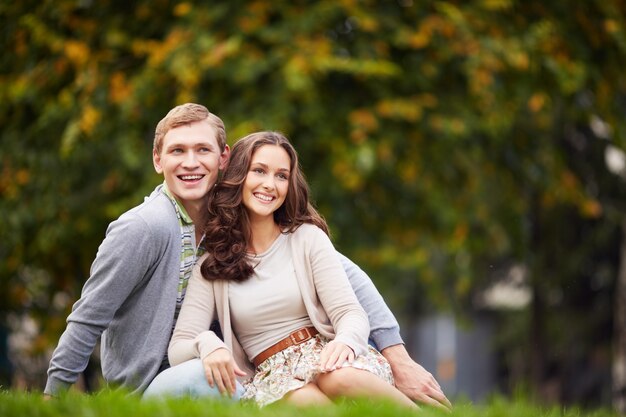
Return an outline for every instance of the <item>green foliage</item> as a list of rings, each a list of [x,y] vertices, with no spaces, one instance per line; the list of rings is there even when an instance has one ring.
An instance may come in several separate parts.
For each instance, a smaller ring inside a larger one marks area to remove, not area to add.
[[[626,198],[622,179],[607,171],[603,156],[608,144],[626,148],[625,92],[626,8],[623,1],[563,2],[488,0],[478,2],[350,1],[323,2],[281,1],[79,1],[62,0],[54,2],[5,2],[0,6],[1,40],[5,52],[0,59],[0,231],[0,304],[5,311],[26,310],[45,318],[46,333],[36,348],[42,350],[60,333],[69,305],[61,293],[76,298],[108,222],[139,201],[160,179],[153,173],[150,158],[153,128],[170,107],[189,100],[203,103],[225,120],[230,142],[256,129],[275,129],[287,133],[298,149],[318,205],[331,224],[337,246],[371,272],[398,312],[413,313],[432,305],[461,309],[493,278],[490,270],[513,264],[527,264],[537,292],[558,295],[552,309],[567,317],[585,290],[597,284],[588,304],[606,305],[615,275],[617,231]],[[611,320],[605,314],[589,324],[590,331]],[[598,258],[607,279],[595,278]],[[562,346],[581,334],[563,335]]]
[[[189,417],[210,415],[215,416],[287,416],[298,415],[303,417],[324,415],[330,417],[366,416],[373,415],[382,417],[411,416],[416,415],[414,411],[383,402],[361,401],[345,401],[335,406],[296,408],[283,404],[274,404],[262,409],[249,405],[203,399],[177,399],[142,401],[138,398],[113,392],[105,392],[90,396],[71,394],[65,397],[46,402],[42,398],[40,394],[28,394],[5,391],[0,393],[0,416],[35,416],[58,417],[72,415],[118,417],[130,415],[137,416],[163,417],[184,415]],[[530,404],[522,401],[513,402],[496,399],[485,405],[459,404],[449,413],[438,409],[422,408],[419,412],[419,416],[430,417],[440,416],[487,417],[608,417],[617,415],[606,410],[584,411],[576,409],[548,408]]]

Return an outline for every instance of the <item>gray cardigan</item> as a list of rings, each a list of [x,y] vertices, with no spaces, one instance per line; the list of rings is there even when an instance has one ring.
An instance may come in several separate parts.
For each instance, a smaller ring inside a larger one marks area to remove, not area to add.
[[[180,263],[181,237],[179,222],[174,208],[167,196],[160,192],[161,185],[141,204],[125,213],[109,225],[105,238],[99,248],[88,279],[85,284],[80,298],[74,305],[71,313],[67,319],[67,326],[51,359],[45,393],[53,394],[75,382],[78,376],[85,368],[99,336],[102,335],[101,346],[101,361],[103,376],[107,382],[142,392],[156,375],[164,357],[173,325]]]
[[[48,371],[48,379],[44,392],[53,395],[73,384],[85,368],[99,336],[102,335],[101,350],[102,373],[108,384],[121,385],[135,392],[143,392],[156,375],[166,353],[173,326],[180,262],[181,240],[179,221],[170,200],[162,193],[160,185],[142,204],[130,210],[110,224],[91,269],[91,275],[84,285],[80,299],[75,303],[67,321],[67,326],[53,354]],[[368,315],[371,330],[370,337],[379,349],[402,343],[397,322],[368,276],[346,257],[341,256],[341,260],[359,301]]]

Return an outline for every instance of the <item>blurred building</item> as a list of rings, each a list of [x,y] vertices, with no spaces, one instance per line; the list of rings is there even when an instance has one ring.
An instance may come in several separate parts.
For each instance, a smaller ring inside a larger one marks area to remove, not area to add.
[[[492,340],[494,329],[493,323],[489,315],[477,315],[471,319],[472,323],[467,328],[460,327],[453,317],[449,315],[435,315],[427,317],[421,320],[410,330],[412,334],[407,340],[407,346],[412,357],[434,375],[449,398],[465,397],[475,402],[480,402],[489,394],[494,392],[497,388],[496,356],[493,351]]]
[[[475,301],[475,311],[459,322],[450,314],[434,314],[421,319],[406,332],[407,347],[412,357],[434,375],[448,397],[452,398],[465,397],[475,402],[483,401],[488,395],[501,390],[498,356],[494,342],[498,310],[518,310],[526,307],[531,300],[531,292],[526,282],[526,270],[521,266],[514,266],[506,271],[492,286],[483,291]]]

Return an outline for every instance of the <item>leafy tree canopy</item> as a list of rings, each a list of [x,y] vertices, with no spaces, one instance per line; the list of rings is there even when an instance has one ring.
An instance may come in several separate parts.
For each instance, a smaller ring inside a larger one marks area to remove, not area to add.
[[[625,2],[618,0],[595,2],[555,2],[498,0],[464,1],[246,1],[208,2],[60,0],[5,2],[0,5],[1,38],[4,52],[0,58],[0,201],[2,238],[0,244],[0,293],[3,309],[40,308],[48,312],[49,334],[59,334],[69,304],[63,293],[76,297],[108,223],[144,197],[160,179],[153,171],[150,156],[154,127],[168,109],[187,100],[202,103],[225,120],[230,143],[253,130],[279,129],[293,140],[313,189],[316,203],[330,222],[337,246],[371,271],[382,288],[398,305],[431,303],[442,306],[464,302],[489,279],[491,266],[525,262],[545,283],[556,287],[593,258],[592,241],[606,248],[615,243],[614,227],[622,218],[624,195],[622,179],[607,170],[603,156],[607,146],[625,149]]]

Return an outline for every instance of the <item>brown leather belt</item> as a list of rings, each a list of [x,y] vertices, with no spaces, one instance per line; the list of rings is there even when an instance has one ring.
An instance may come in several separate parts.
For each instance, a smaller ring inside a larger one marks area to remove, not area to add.
[[[291,346],[300,344],[312,338],[319,333],[314,327],[307,327],[298,330],[263,351],[254,358],[253,361],[254,366],[257,367],[267,359],[273,355]]]

